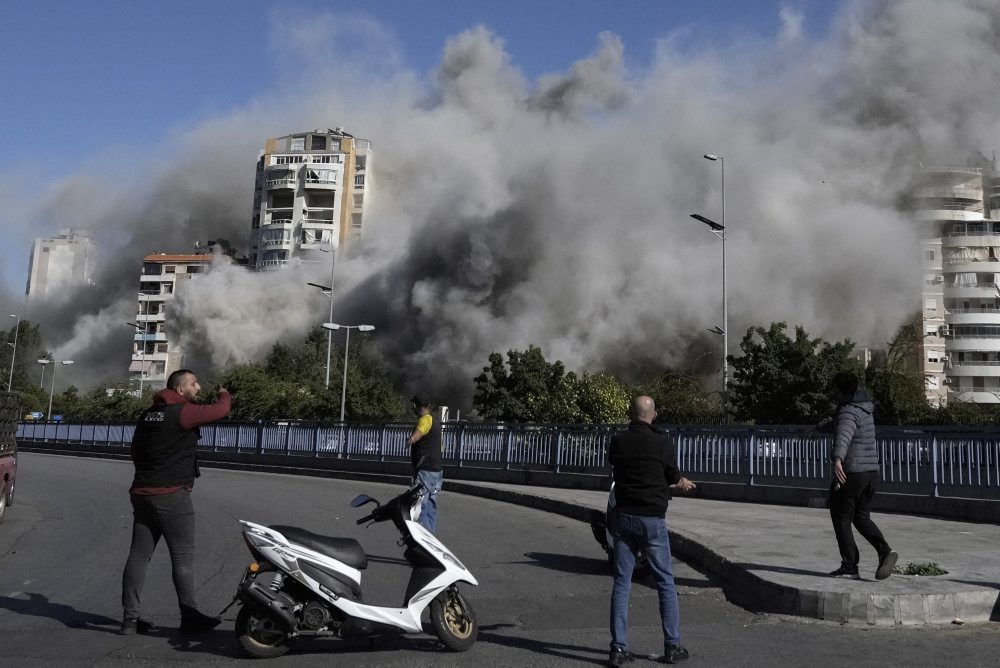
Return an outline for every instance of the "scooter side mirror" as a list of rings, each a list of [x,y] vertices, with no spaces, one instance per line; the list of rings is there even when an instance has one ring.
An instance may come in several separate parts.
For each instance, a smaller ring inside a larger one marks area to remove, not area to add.
[[[379,501],[367,495],[363,494],[359,495],[352,500],[350,505],[353,507],[359,507],[369,503],[376,503],[377,506]]]

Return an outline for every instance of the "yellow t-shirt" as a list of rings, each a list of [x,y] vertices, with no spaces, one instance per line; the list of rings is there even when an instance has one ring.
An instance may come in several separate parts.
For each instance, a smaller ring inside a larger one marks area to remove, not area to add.
[[[427,414],[419,418],[416,428],[421,434],[426,435],[431,431],[433,420],[431,415]]]

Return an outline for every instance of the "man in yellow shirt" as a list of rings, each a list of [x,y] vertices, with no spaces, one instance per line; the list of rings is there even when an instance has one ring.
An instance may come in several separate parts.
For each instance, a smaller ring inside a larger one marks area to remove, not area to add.
[[[424,487],[420,499],[421,507],[418,522],[432,533],[435,531],[437,511],[437,497],[443,483],[442,448],[442,428],[439,420],[432,415],[430,403],[415,396],[411,401],[414,412],[418,417],[418,422],[408,441],[411,451],[411,462],[414,473],[414,485],[419,481]]]

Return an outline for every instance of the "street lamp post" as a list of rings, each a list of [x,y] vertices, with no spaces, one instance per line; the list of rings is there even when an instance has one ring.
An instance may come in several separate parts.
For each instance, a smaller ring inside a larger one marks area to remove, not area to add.
[[[727,288],[726,235],[725,212],[726,208],[725,195],[724,162],[723,156],[714,154],[706,154],[702,157],[709,160],[720,162],[721,184],[721,224],[697,214],[692,214],[693,218],[708,225],[712,231],[722,242],[722,282],[723,304],[723,322],[721,327],[716,326],[714,331],[722,335],[724,348],[722,373],[723,377],[722,395],[724,412],[727,412],[728,396],[728,307]]]
[[[10,314],[8,316],[16,319],[15,333],[13,345],[11,364],[8,385],[8,391],[12,391],[12,381],[15,362],[17,341],[19,330],[19,314]]]
[[[56,376],[56,372],[59,364],[66,365],[70,365],[75,362],[72,360],[65,360],[61,361],[51,360],[53,364],[53,372],[51,378],[49,403],[48,408],[48,412],[46,415],[46,420],[52,420],[52,409],[54,389],[54,385]]]
[[[52,360],[46,359],[38,359],[37,362],[42,366],[42,371],[40,381],[40,388],[44,388],[44,375],[46,367],[50,362]]]
[[[350,329],[356,329],[360,332],[368,332],[372,331],[376,328],[371,325],[342,325],[330,322],[322,325],[332,336],[332,331],[342,329],[346,330],[344,361],[341,404],[340,411],[340,423],[344,422],[345,414],[346,392],[347,370]]]
[[[329,322],[333,319],[334,300],[333,291],[336,262],[336,258],[339,246],[339,232],[335,231],[332,238],[332,244],[330,249],[318,249],[324,252],[331,253],[332,257],[331,262],[330,286],[325,286],[314,283],[306,283],[309,285],[320,289],[330,297],[329,312]],[[332,341],[332,331],[328,330],[327,355],[325,386],[328,388],[330,384],[330,376]]]
[[[133,328],[138,335],[141,331],[141,360],[139,392],[139,397],[141,398],[143,394],[143,385],[146,368],[145,365],[145,352],[146,348],[145,335],[145,329],[136,323],[130,322],[126,322],[125,324]]]

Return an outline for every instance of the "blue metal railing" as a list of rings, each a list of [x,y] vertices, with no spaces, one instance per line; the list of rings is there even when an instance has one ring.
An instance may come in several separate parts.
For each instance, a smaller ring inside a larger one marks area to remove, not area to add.
[[[667,427],[677,440],[679,467],[686,475],[749,484],[804,484],[815,487],[828,479],[832,436],[809,427],[683,426]],[[1000,429],[892,428],[877,428],[883,482],[899,491],[940,495],[944,489],[951,495],[1000,497]],[[443,425],[443,454],[446,464],[467,467],[538,470],[560,473],[607,474],[606,450],[610,437],[623,427],[616,425],[532,425],[493,423],[451,422]],[[407,438],[414,426],[410,423],[225,422],[202,427],[199,446],[215,452],[406,461],[410,458]],[[135,424],[80,424],[24,422],[18,424],[17,438],[22,441],[125,447],[130,442]]]

